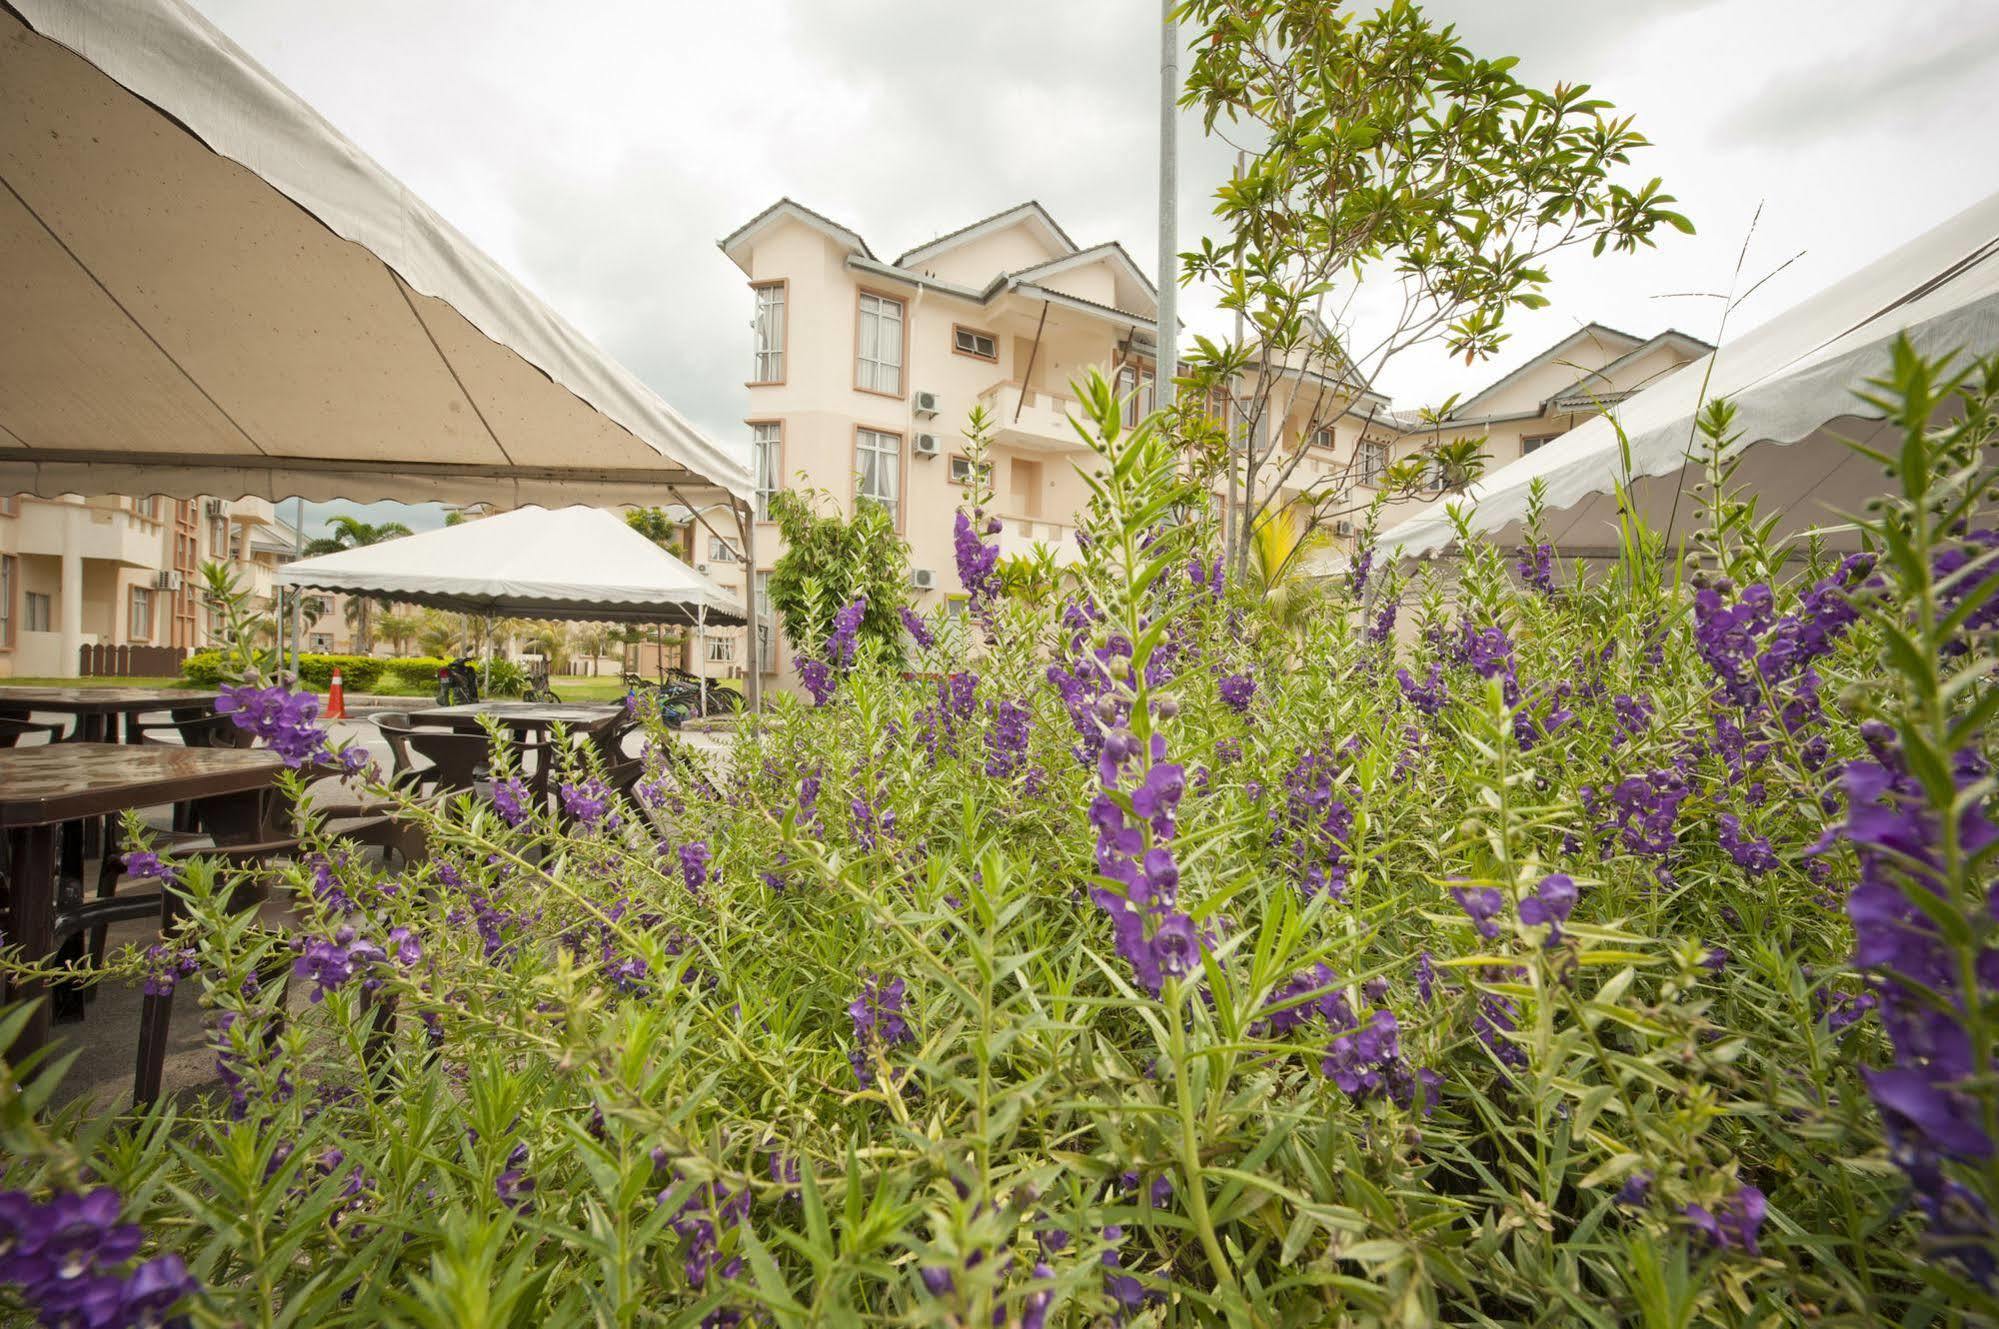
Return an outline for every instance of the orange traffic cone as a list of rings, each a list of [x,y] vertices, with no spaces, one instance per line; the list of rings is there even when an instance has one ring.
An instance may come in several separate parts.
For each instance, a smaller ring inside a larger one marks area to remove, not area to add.
[[[336,667],[331,676],[327,705],[323,717],[328,720],[346,719],[344,704],[344,686],[341,672]]]

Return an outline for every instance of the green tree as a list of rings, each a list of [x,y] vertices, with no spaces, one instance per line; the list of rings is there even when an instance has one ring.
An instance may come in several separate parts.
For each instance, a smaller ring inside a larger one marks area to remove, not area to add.
[[[784,490],[772,496],[771,512],[787,547],[771,569],[768,599],[786,639],[796,651],[814,652],[829,634],[834,613],[859,595],[868,603],[860,630],[861,640],[877,642],[889,653],[899,652],[903,630],[898,611],[907,601],[908,551],[886,509],[872,502],[860,502],[851,518],[820,515],[818,509],[824,490]]]
[[[385,612],[376,622],[375,627],[378,632],[390,645],[396,655],[405,655],[409,645],[416,637],[422,625],[419,616],[408,612]]]
[[[307,557],[340,552],[410,535],[411,529],[401,522],[368,524],[349,516],[338,516],[329,521],[329,533],[307,543],[303,552]],[[372,648],[372,615],[375,601],[367,597],[357,596],[350,601],[348,620],[355,630],[355,651],[366,655]]]
[[[1316,582],[1304,575],[1309,554],[1327,545],[1327,531],[1312,524],[1311,504],[1300,499],[1281,508],[1266,510],[1256,519],[1249,548],[1245,584],[1264,601],[1274,623],[1295,631],[1320,595]]]
[[[626,523],[648,539],[677,556],[685,556],[687,552],[686,522],[674,520],[665,509],[657,507],[640,507],[627,510],[624,514]]]
[[[1247,331],[1235,340],[1195,339],[1186,384],[1195,402],[1226,401],[1234,447],[1223,462],[1230,497],[1231,563],[1243,571],[1262,514],[1289,501],[1284,485],[1308,452],[1282,439],[1282,418],[1309,407],[1303,438],[1363,406],[1386,364],[1413,347],[1436,343],[1472,363],[1500,349],[1508,312],[1545,306],[1549,255],[1582,244],[1598,254],[1649,245],[1660,226],[1692,231],[1655,179],[1633,188],[1612,178],[1647,141],[1583,84],[1537,90],[1514,78],[1515,59],[1481,59],[1406,0],[1363,14],[1338,0],[1190,0],[1177,11],[1192,27],[1193,59],[1181,103],[1202,109],[1207,131],[1249,144],[1243,166],[1214,195],[1223,235],[1182,256],[1186,281],[1210,283]],[[1470,475],[1465,440],[1453,440],[1441,468],[1421,460],[1392,469],[1379,487],[1413,495],[1438,474],[1447,483]],[[1351,506],[1352,475],[1334,475],[1309,490],[1314,526]],[[1397,293],[1387,302],[1354,298],[1371,279]]]

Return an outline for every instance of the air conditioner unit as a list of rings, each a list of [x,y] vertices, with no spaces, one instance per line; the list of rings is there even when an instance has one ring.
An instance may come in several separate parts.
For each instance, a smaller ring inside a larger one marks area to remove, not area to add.
[[[938,394],[927,391],[917,391],[913,397],[913,413],[919,417],[932,417],[939,414],[940,408]]]
[[[1351,538],[1355,533],[1355,527],[1353,521],[1341,519],[1334,523],[1334,531],[1336,536],[1342,538]]]
[[[224,505],[222,500],[210,498],[205,504],[205,512],[207,517],[211,519],[220,519],[224,514]]]
[[[696,569],[699,574],[704,575],[708,574],[710,565],[705,562],[696,565]]]
[[[917,590],[929,590],[934,589],[936,582],[935,573],[929,569],[914,569],[911,573],[911,583],[913,588]]]
[[[915,456],[934,458],[940,455],[941,445],[938,434],[921,433],[914,436],[913,451]]]
[[[180,571],[162,570],[156,574],[155,587],[162,590],[177,591],[181,589],[184,583],[183,575]]]

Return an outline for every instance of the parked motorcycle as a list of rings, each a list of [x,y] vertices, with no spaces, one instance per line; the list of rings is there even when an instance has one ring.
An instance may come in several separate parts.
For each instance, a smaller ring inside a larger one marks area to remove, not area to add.
[[[479,701],[479,689],[470,657],[459,657],[439,669],[436,699],[439,705],[469,704]]]

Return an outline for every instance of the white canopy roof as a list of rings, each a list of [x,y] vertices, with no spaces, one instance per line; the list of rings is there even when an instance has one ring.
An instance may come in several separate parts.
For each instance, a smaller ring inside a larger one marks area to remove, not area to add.
[[[1757,496],[1762,514],[1781,514],[1778,535],[1838,525],[1882,491],[1881,469],[1843,446],[1841,438],[1868,443],[1887,428],[1853,393],[1888,369],[1890,342],[1901,331],[1927,356],[1957,349],[1983,355],[1999,347],[1999,195],[1994,196],[1610,409],[1630,439],[1634,499],[1649,523],[1675,543],[1699,516],[1690,487],[1702,477],[1695,420],[1704,401],[1725,396],[1736,408],[1738,484]],[[1547,534],[1565,554],[1586,556],[1615,548],[1617,509],[1613,489],[1621,474],[1619,442],[1610,418],[1599,417],[1485,477],[1463,494],[1433,503],[1381,535],[1382,554],[1406,557],[1439,552],[1456,538],[1445,508],[1452,503],[1477,506],[1471,528],[1503,544],[1519,541],[1531,481],[1546,481]],[[1851,530],[1827,538],[1833,549],[1856,543]]]
[[[3,0],[0,24],[0,493],[97,493],[572,503],[673,503],[670,485],[695,506],[751,492],[747,464],[706,437],[475,247],[181,0]]]
[[[361,594],[459,612],[544,619],[730,625],[746,622],[738,596],[697,573],[604,509],[571,507],[560,509],[527,508],[336,553],[300,560],[276,570],[274,581],[284,585]]]

